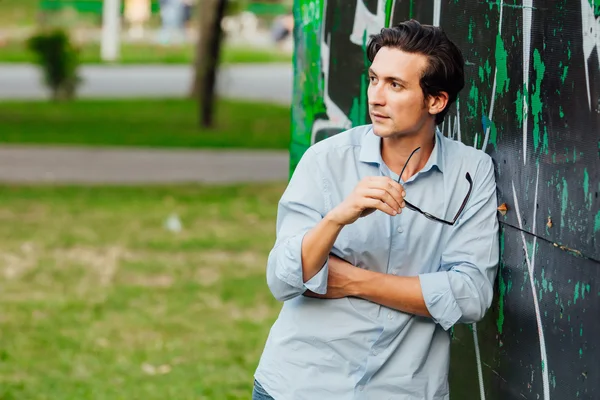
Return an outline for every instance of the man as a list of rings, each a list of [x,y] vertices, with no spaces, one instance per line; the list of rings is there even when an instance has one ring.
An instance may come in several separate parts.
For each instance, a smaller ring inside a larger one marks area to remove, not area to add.
[[[279,317],[272,328],[255,375],[254,399],[297,400],[399,399],[406,400],[449,400],[448,375],[450,351],[449,329],[456,323],[478,322],[490,306],[499,255],[496,189],[492,159],[485,153],[444,137],[436,128],[464,85],[464,61],[460,51],[439,28],[408,21],[372,37],[367,50],[372,64],[369,70],[368,102],[372,125],[357,127],[313,145],[303,156],[279,203],[276,243],[268,258],[267,281],[273,295],[284,303]]]

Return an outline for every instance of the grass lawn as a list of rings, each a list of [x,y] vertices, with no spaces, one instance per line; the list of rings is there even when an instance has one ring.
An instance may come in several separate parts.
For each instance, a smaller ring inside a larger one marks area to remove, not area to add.
[[[195,49],[193,44],[166,47],[157,44],[131,43],[122,43],[120,64],[192,64],[194,60]],[[224,45],[221,64],[286,62],[291,63],[292,55],[275,49],[244,48],[238,46]],[[35,55],[26,48],[26,44],[21,41],[12,41],[0,47],[0,62],[21,62],[34,63]],[[87,44],[80,47],[80,61],[84,64],[101,64],[99,44]]]
[[[7,400],[219,399],[248,399],[251,393],[252,377],[270,327],[280,307],[267,290],[264,273],[268,252],[273,244],[277,201],[284,188],[284,183],[271,185],[224,186],[122,187],[38,187],[0,186],[0,269],[3,281],[0,305],[0,399]],[[184,229],[177,234],[164,228],[164,222],[171,213],[177,213]]]
[[[0,0],[0,26],[6,27],[9,26],[30,26],[35,24],[38,0]]]
[[[194,101],[183,99],[157,100],[81,100],[63,103],[41,102],[0,102],[0,143],[39,144],[169,147],[287,149],[290,141],[290,107],[268,104],[223,100],[218,101],[216,128],[202,131],[197,124],[197,106]]]

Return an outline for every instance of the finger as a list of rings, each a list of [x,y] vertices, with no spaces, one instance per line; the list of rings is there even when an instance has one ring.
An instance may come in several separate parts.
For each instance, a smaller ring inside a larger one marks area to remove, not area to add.
[[[394,180],[388,177],[370,177],[373,179],[366,181],[367,187],[374,188],[381,188],[391,192],[392,194],[397,193],[400,198],[405,197],[405,191],[403,186]]]
[[[383,179],[378,179],[371,182],[374,187],[380,188],[389,192],[400,205],[400,207],[404,207],[404,196],[407,196],[403,186],[394,180],[384,176],[382,176]]]
[[[402,210],[398,211],[389,205],[380,200],[366,197],[363,201],[364,201],[363,206],[366,209],[370,208],[371,209],[377,209],[391,216],[397,216]]]
[[[396,211],[400,211],[403,200],[395,198],[391,193],[382,188],[376,188],[374,189],[365,189],[364,194],[365,197],[379,200],[383,202],[389,206]]]

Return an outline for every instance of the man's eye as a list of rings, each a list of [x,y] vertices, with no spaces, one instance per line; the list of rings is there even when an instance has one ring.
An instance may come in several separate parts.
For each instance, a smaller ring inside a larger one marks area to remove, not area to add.
[[[396,89],[401,88],[401,85],[400,84],[396,82],[392,82],[391,86]]]
[[[377,82],[376,81],[376,77],[374,76],[370,76],[369,79],[371,83]]]

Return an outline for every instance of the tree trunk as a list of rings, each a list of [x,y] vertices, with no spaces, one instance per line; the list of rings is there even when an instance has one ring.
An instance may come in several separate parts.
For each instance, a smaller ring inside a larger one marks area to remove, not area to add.
[[[196,70],[193,90],[193,94],[198,100],[200,127],[212,127],[214,122],[215,86],[222,39],[222,35],[221,22],[225,12],[227,0],[199,0],[197,9],[199,13],[199,36],[197,46],[195,65]]]

